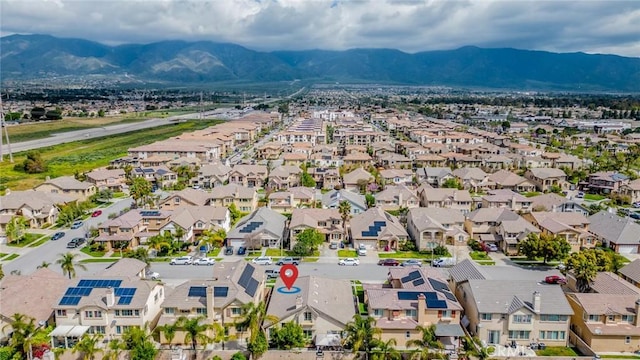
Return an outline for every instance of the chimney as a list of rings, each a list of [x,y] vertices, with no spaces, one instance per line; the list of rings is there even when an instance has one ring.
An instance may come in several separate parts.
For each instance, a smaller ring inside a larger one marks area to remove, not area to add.
[[[110,288],[107,289],[106,294],[106,303],[107,307],[111,307],[115,305],[115,296],[114,289],[110,287]]]
[[[536,313],[540,313],[541,303],[541,295],[538,291],[534,291],[533,296],[533,303],[532,301],[533,307],[533,311]]]
[[[400,190],[398,194],[398,204],[401,208],[403,204],[403,197],[402,190]]]
[[[515,194],[513,197],[512,195],[511,202],[511,209],[514,210],[515,210],[516,206],[516,199]]]
[[[426,298],[424,294],[421,292],[418,296],[418,302],[417,317],[416,321],[417,321],[419,325],[424,325],[426,322]]]
[[[207,319],[213,322],[214,318],[214,288],[213,286],[209,286],[207,287],[206,296],[206,303]]]
[[[295,301],[295,308],[297,309],[301,308],[303,304],[303,300],[301,295],[297,295]]]
[[[635,325],[636,327],[640,327],[640,299],[637,299],[635,303]]]

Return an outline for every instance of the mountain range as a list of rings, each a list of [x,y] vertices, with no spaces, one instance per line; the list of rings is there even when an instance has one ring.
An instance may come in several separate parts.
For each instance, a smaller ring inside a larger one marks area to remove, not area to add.
[[[231,43],[167,41],[146,44],[133,44],[110,46],[88,40],[60,38],[46,35],[11,35],[0,38],[0,75],[3,80],[16,80],[46,78],[55,76],[124,75],[145,81],[169,84],[232,82],[271,82],[301,80],[320,82],[344,82],[521,89],[532,90],[600,91],[640,92],[640,59],[613,55],[574,53],[557,53],[507,48],[481,48],[470,46],[450,50],[409,53],[391,49],[354,49],[342,51],[315,50],[259,52]]]

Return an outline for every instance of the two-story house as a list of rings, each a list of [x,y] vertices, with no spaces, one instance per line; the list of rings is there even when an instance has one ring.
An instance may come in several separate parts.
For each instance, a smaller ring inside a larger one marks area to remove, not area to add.
[[[583,215],[579,213],[537,212],[533,212],[523,215],[524,218],[540,229],[542,234],[547,234],[561,237],[566,239],[571,246],[571,251],[576,252],[583,248],[593,248],[596,244],[596,236],[589,232],[589,227],[590,221]]]
[[[147,226],[143,224],[142,211],[138,210],[130,210],[124,214],[99,224],[98,228],[99,234],[94,240],[95,242],[102,243],[107,251],[114,249],[133,248],[139,245],[141,240],[138,234],[147,231]]]
[[[344,240],[344,230],[340,213],[337,209],[327,209],[307,208],[305,209],[294,209],[292,213],[288,228],[289,228],[289,234],[290,246],[292,249],[296,242],[296,238],[299,233],[307,229],[316,229],[325,237],[325,241],[330,242],[339,242]]]
[[[268,171],[267,167],[262,165],[236,164],[231,170],[228,178],[229,184],[235,184],[251,188],[261,188],[267,179]]]
[[[517,244],[522,240],[530,233],[540,233],[540,230],[522,217],[509,209],[505,208],[481,208],[475,210],[467,215],[464,227],[466,232],[473,238],[485,244],[494,244],[501,249],[507,254],[515,255],[518,251]]]
[[[114,192],[122,191],[122,186],[125,185],[126,180],[125,173],[123,169],[98,169],[91,171],[86,174],[86,181],[93,184],[98,190],[110,190]]]
[[[312,188],[302,187],[292,187],[288,189],[289,190],[270,193],[268,199],[268,207],[280,213],[292,213],[293,210],[297,208],[311,207],[315,207],[316,203],[316,190]]]
[[[89,182],[76,180],[73,176],[63,176],[51,179],[48,176],[45,182],[34,187],[34,190],[47,193],[60,194],[68,195],[79,201],[85,201],[91,196],[95,194],[97,190],[96,186]]]
[[[590,174],[586,182],[583,182],[578,185],[590,192],[597,193],[607,194],[620,191],[623,186],[629,184],[630,180],[626,175],[613,171],[604,171],[602,172],[597,172]]]
[[[510,189],[495,189],[493,190],[489,190],[486,195],[482,196],[482,208],[507,208],[516,211],[530,211],[532,201],[528,198]]]
[[[229,184],[227,185],[219,186],[212,189],[210,193],[206,194],[208,198],[206,205],[218,207],[228,207],[233,204],[237,210],[247,213],[256,209],[258,204],[258,195],[255,188],[251,188],[236,184]]]
[[[439,245],[444,246],[445,244],[458,245],[465,245],[470,236],[464,231],[465,216],[459,211],[454,209],[442,208],[416,208],[408,210],[407,219],[407,228],[409,236],[415,243],[419,251],[428,251]]]
[[[588,217],[589,223],[589,232],[596,236],[597,240],[601,242],[604,246],[622,254],[636,254],[640,253],[640,225],[632,219],[628,217],[622,217],[606,211],[601,211]]]
[[[386,212],[380,208],[375,207],[369,209],[363,213],[354,216],[350,221],[350,228],[351,240],[355,247],[363,245],[367,248],[371,249],[390,250],[396,250],[400,244],[408,240],[408,235],[405,228],[398,218]]]
[[[295,187],[300,185],[302,171],[300,167],[292,165],[281,165],[271,170],[268,176],[268,181],[267,188],[278,191],[279,190],[285,190],[291,187]]]
[[[536,190],[536,185],[527,179],[512,172],[507,170],[500,170],[488,176],[489,181],[495,184],[494,187],[498,189],[507,189],[512,190],[518,192],[532,192]]]
[[[434,187],[439,187],[443,185],[445,181],[455,178],[450,168],[446,167],[425,167],[423,168],[418,168],[416,171],[416,179],[419,184],[425,182]]]
[[[347,201],[350,205],[350,211],[351,215],[355,215],[364,212],[367,208],[366,201],[364,196],[347,190],[341,189],[343,190],[332,190],[327,192],[322,195],[322,207],[330,209],[339,209],[340,203],[343,201]]]
[[[216,187],[224,185],[228,181],[230,172],[232,168],[223,164],[205,164],[198,168],[197,176],[191,180],[191,184],[199,186],[207,189]]]
[[[76,280],[73,286],[68,287],[54,307],[56,323],[57,327],[50,334],[54,346],[60,346],[69,347],[69,342],[80,337],[85,333],[94,334],[101,334],[110,339],[120,338],[130,327],[137,327],[144,328],[146,324],[154,324],[160,314],[161,306],[165,296],[165,289],[164,284],[156,281],[145,280],[135,276],[131,277],[109,277],[93,276]]]
[[[358,168],[348,173],[343,176],[344,189],[356,193],[362,193],[366,192],[367,186],[375,181],[374,177],[368,172],[362,168]]]
[[[314,276],[303,276],[296,279],[294,287],[290,290],[297,290],[293,295],[285,286],[281,278],[277,279],[266,314],[278,318],[277,322],[266,321],[265,326],[269,338],[273,328],[280,327],[285,323],[292,321],[302,327],[305,336],[310,344],[321,347],[340,346],[342,342],[342,334],[347,324],[352,321],[355,314],[355,306],[350,282],[346,280],[325,278]]]
[[[186,242],[194,242],[197,236],[201,235],[206,230],[214,230],[222,229],[229,232],[231,225],[231,218],[229,209],[225,207],[197,206],[191,206],[185,205],[175,209],[172,213],[168,222],[158,230],[161,235],[167,232],[173,234],[176,240]]]
[[[566,175],[564,171],[560,169],[554,168],[532,168],[525,171],[524,177],[534,183],[539,191],[546,192],[551,191],[554,187],[561,189],[565,188],[567,184],[566,179]]]
[[[65,205],[76,201],[76,199],[70,195],[58,193],[48,193],[31,190],[21,191],[11,191],[7,189],[4,196],[0,196],[0,232],[4,233],[6,224],[10,221],[12,217],[17,215],[21,216],[28,221],[29,228],[39,228],[46,224],[55,224],[58,218],[59,210],[59,206]]]
[[[379,192],[374,195],[377,207],[381,207],[385,210],[398,210],[401,208],[405,208],[409,209],[419,207],[420,205],[420,200],[415,190],[412,189],[404,185],[400,185],[396,186],[386,186],[385,189]]]
[[[227,233],[226,241],[227,245],[237,247],[244,246],[251,249],[260,249],[261,247],[280,248],[283,244],[285,233],[285,226],[287,219],[286,217],[277,212],[265,207],[261,207],[240,219],[234,228]]]
[[[159,202],[159,208],[163,210],[173,210],[181,206],[202,206],[206,204],[208,199],[209,194],[201,190],[189,188],[184,189],[170,194]]]
[[[449,208],[457,210],[464,214],[465,214],[471,211],[472,199],[468,191],[448,188],[429,188],[423,187],[419,193],[421,206],[429,208],[434,207]]]
[[[384,184],[397,185],[401,185],[410,186],[413,184],[413,180],[414,174],[412,170],[408,169],[384,169],[379,171],[379,176],[384,182]]]
[[[316,167],[314,168],[308,168],[307,171],[309,175],[311,175],[316,183],[316,186],[322,189],[328,190],[332,190],[337,187],[342,186],[342,180],[340,176],[338,168],[326,168]]]

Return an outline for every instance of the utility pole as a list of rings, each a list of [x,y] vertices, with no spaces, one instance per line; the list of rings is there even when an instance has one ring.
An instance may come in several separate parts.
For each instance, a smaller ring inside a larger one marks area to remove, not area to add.
[[[1,92],[0,95],[0,162],[4,161],[3,147],[2,134],[2,130],[4,130],[10,162],[12,163],[14,162],[12,154],[7,126],[5,120],[4,108],[3,108]]]

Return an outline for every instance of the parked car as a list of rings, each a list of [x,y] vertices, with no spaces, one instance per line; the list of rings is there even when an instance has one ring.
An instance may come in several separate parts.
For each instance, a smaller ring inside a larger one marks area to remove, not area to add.
[[[279,269],[268,269],[264,271],[268,279],[271,279],[279,277],[280,271]]]
[[[298,258],[288,257],[284,257],[277,261],[276,264],[280,266],[288,264],[297,265],[295,266],[299,265],[300,261],[300,259]]]
[[[367,252],[365,245],[361,244],[360,244],[358,249],[357,252],[358,256],[366,256]]]
[[[71,229],[78,229],[83,226],[83,221],[76,221],[71,225]]]
[[[631,205],[635,208],[640,208],[640,202],[635,202]]]
[[[378,265],[385,266],[399,266],[400,264],[398,260],[392,259],[383,259],[378,262]]]
[[[227,246],[225,249],[225,250],[224,254],[227,255],[232,255],[234,254],[234,250],[233,246]]]
[[[345,259],[341,259],[338,264],[342,266],[355,266],[359,265],[359,260],[354,258],[347,258]]]
[[[566,282],[565,278],[562,277],[557,275],[552,275],[545,277],[545,278],[544,282],[548,284],[565,284]]]
[[[449,257],[442,257],[432,261],[432,266],[437,267],[442,267],[451,266],[455,265],[455,258]]]
[[[422,262],[420,260],[414,259],[410,259],[401,263],[401,266],[405,267],[412,266],[416,266],[420,267],[422,266]]]
[[[205,265],[210,266],[215,264],[215,259],[207,257],[201,257],[203,258],[199,258],[193,261],[193,265]]]
[[[238,248],[237,255],[245,255],[246,253],[246,247],[242,246],[241,246]]]
[[[63,236],[64,238],[65,233],[63,232],[57,232],[51,237],[51,241],[52,239],[53,241],[61,239]]]
[[[145,273],[145,278],[153,280],[157,280],[160,278],[160,274],[157,272],[149,270],[148,269]]]
[[[493,243],[490,243],[486,245],[487,251],[492,252],[497,252],[498,250],[498,249],[497,245]]]
[[[640,220],[640,213],[635,212],[631,212],[629,216],[634,219],[636,220]]]
[[[193,257],[191,256],[184,256],[176,258],[175,258],[170,261],[170,265],[189,265],[193,263]]]
[[[272,265],[273,263],[272,258],[268,256],[262,256],[260,257],[254,258],[252,261],[252,263],[259,265]]]
[[[338,243],[336,242],[331,242],[329,248],[332,249],[338,249]]]
[[[80,238],[74,238],[69,242],[68,242],[66,247],[72,249],[72,248],[76,248],[84,244],[85,240],[86,239]]]
[[[576,196],[576,198],[584,198],[585,194],[584,192],[578,192]]]
[[[97,210],[93,212],[91,216],[93,217],[97,217],[101,215],[102,214],[102,210]]]

